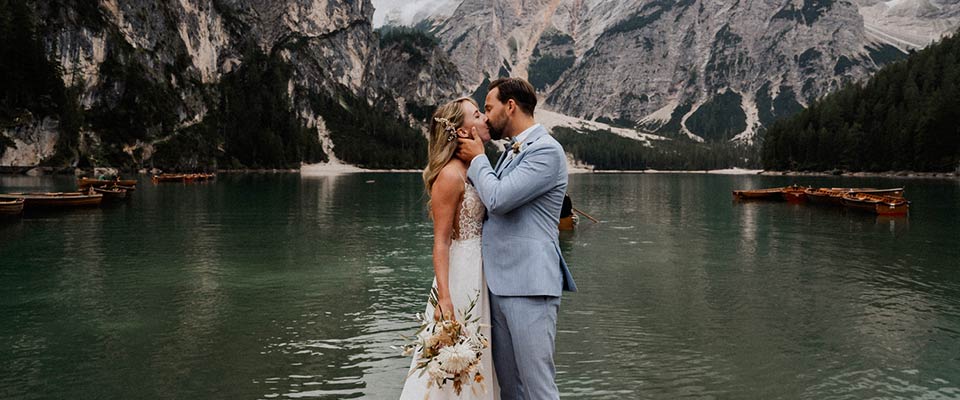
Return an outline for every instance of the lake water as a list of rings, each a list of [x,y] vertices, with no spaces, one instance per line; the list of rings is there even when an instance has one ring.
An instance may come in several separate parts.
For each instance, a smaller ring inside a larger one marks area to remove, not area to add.
[[[432,233],[418,174],[372,173],[317,177],[282,174],[223,175],[211,183],[155,185],[144,179],[130,201],[115,206],[58,213],[30,214],[0,224],[0,399],[259,398],[397,398],[410,361],[389,348],[415,329],[414,313],[423,310],[432,274],[430,251]],[[557,342],[558,384],[564,398],[617,399],[760,399],[959,398],[960,386],[960,182],[951,180],[815,177],[726,176],[695,174],[589,174],[571,176],[570,191],[576,207],[602,220],[598,225],[583,219],[576,232],[561,235],[561,246],[581,291],[563,296]],[[912,205],[909,217],[886,218],[834,208],[776,203],[734,203],[730,190],[790,185],[904,187]],[[0,191],[72,189],[72,178],[0,176]]]

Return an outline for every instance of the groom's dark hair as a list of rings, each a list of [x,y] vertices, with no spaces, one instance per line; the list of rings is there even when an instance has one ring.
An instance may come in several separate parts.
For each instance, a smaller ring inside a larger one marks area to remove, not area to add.
[[[497,98],[501,103],[505,103],[512,98],[520,109],[526,114],[530,116],[534,116],[534,111],[537,104],[537,96],[534,88],[530,83],[523,79],[519,78],[499,78],[490,83],[488,91],[491,91],[495,88],[499,88],[499,92]]]

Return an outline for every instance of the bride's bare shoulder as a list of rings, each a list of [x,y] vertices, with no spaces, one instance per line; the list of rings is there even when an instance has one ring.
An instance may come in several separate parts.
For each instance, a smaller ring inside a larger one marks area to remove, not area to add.
[[[465,164],[461,160],[454,158],[441,168],[441,169],[434,184],[435,189],[439,189],[437,186],[444,189],[463,190],[463,184],[466,180],[466,173],[467,169]]]

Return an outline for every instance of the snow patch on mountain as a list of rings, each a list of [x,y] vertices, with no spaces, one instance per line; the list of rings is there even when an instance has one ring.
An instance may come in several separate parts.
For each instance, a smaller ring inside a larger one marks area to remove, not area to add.
[[[931,0],[892,0],[888,1],[872,0],[857,0],[858,9],[863,19],[867,34],[873,40],[880,43],[887,43],[905,51],[922,48],[936,41],[953,32],[960,24],[960,10],[957,9],[956,2],[942,4]]]
[[[760,126],[759,114],[759,110],[752,95],[743,95],[742,100],[741,107],[744,111],[746,116],[746,129],[742,132],[736,135],[731,141],[753,145],[757,130]]]
[[[663,107],[641,119],[638,123],[642,126],[648,126],[652,129],[657,129],[669,122],[675,109],[679,106],[679,100],[671,100]]]
[[[552,129],[558,127],[564,127],[573,129],[579,131],[589,130],[596,131],[609,131],[620,136],[642,142],[646,147],[653,147],[653,141],[671,140],[665,137],[643,132],[633,129],[621,128],[598,122],[586,120],[561,114],[553,111],[538,108],[535,113],[535,120],[548,129]]]

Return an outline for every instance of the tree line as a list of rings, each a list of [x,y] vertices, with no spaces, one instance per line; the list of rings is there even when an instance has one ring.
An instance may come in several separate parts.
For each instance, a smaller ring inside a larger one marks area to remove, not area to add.
[[[570,153],[577,159],[593,166],[599,170],[639,170],[650,169],[673,170],[705,170],[735,167],[749,168],[756,167],[758,163],[757,147],[734,142],[700,143],[682,139],[671,139],[654,141],[650,147],[637,140],[620,136],[608,130],[593,130],[579,131],[569,128],[557,127],[552,130],[553,135],[563,146],[566,152]]]
[[[933,172],[946,172],[960,169],[960,125],[956,122],[960,111],[960,36],[956,34],[913,54],[906,59],[886,66],[865,82],[852,83],[812,104],[806,109],[791,117],[777,121],[769,128],[763,138],[762,160],[764,168],[773,170],[846,171],[882,171],[905,170]]]

